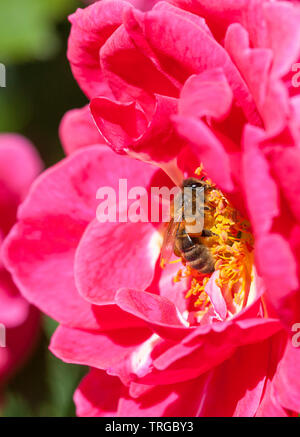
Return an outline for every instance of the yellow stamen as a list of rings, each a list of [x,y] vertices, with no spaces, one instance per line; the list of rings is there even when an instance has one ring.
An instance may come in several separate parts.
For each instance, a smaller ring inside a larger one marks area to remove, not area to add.
[[[169,261],[169,264],[174,264],[180,262],[182,262],[181,258],[175,260]]]
[[[253,262],[253,238],[250,229],[250,223],[244,219],[217,188],[204,176],[205,181],[210,187],[206,201],[210,209],[209,212],[205,212],[204,220],[206,228],[208,227],[213,233],[213,237],[206,238],[205,243],[209,248],[215,259],[215,268],[219,273],[216,283],[223,291],[223,295],[226,301],[234,309],[233,303],[240,308],[246,304],[249,292],[251,280],[251,273]],[[204,315],[211,305],[210,300],[205,291],[205,288],[209,280],[211,275],[204,275],[194,270],[190,266],[186,265],[179,270],[174,278],[174,283],[186,278],[190,278],[190,287],[185,297],[194,299],[193,303],[198,316]],[[204,172],[202,164],[196,169],[195,174],[202,177]],[[184,265],[184,260],[179,259]]]
[[[199,167],[195,170],[195,174],[199,176],[202,174],[203,170],[203,164],[201,163]]]

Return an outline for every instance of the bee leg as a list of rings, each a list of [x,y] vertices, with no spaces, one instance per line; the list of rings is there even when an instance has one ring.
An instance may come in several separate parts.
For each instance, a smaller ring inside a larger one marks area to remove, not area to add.
[[[214,235],[215,235],[212,231],[205,229],[203,229],[201,236],[204,237],[210,237]]]

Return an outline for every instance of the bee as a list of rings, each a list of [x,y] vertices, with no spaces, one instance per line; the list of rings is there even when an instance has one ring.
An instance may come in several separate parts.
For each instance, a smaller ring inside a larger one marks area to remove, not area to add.
[[[211,209],[207,204],[207,195],[213,188],[204,181],[196,178],[189,178],[184,180],[181,189],[179,201],[175,197],[173,205],[173,215],[166,230],[164,237],[161,254],[161,265],[163,265],[169,260],[173,253],[177,256],[183,258],[187,265],[199,272],[205,274],[214,272],[215,268],[215,260],[208,247],[212,244],[215,235],[209,228],[213,226],[213,216],[211,213]],[[199,230],[195,229],[191,224],[192,217],[195,220],[201,213],[204,218],[204,226]],[[195,204],[197,190],[203,190],[203,195],[204,202],[198,206],[198,211]],[[183,190],[187,187],[192,190]],[[194,212],[191,218],[192,211]]]

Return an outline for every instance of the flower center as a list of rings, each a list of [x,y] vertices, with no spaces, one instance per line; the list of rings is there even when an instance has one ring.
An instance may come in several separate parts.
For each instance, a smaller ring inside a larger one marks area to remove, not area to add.
[[[250,223],[241,216],[239,212],[233,207],[220,190],[218,190],[212,182],[204,176],[208,188],[205,202],[208,207],[204,214],[204,227],[212,232],[212,236],[201,240],[209,250],[215,261],[215,273],[204,274],[192,268],[187,263],[185,259],[181,256],[182,266],[173,279],[175,283],[188,277],[190,286],[185,298],[189,299],[189,319],[193,315],[196,321],[201,322],[204,316],[214,317],[216,305],[215,299],[223,299],[223,303],[227,309],[227,315],[233,315],[244,307],[247,303],[253,276],[252,270],[253,264],[253,250],[254,240],[250,230]],[[198,176],[203,175],[203,170],[200,166],[195,172]],[[219,297],[215,290],[218,286]],[[221,319],[217,315],[216,319]]]

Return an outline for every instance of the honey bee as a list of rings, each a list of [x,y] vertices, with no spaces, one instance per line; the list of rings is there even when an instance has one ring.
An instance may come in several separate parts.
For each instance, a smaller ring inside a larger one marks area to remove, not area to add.
[[[181,189],[179,201],[175,196],[173,207],[173,215],[169,223],[165,233],[161,254],[161,265],[163,265],[169,260],[173,253],[185,260],[186,264],[201,273],[212,273],[215,269],[215,260],[208,247],[212,244],[215,235],[209,228],[213,226],[213,217],[211,213],[211,209],[207,204],[207,195],[213,188],[202,179],[192,178],[184,179]],[[197,230],[191,224],[191,219],[196,220],[201,213],[204,218],[204,226]],[[199,206],[195,206],[197,190],[203,190],[203,197],[204,201]],[[187,187],[192,189],[188,190],[183,189]],[[194,211],[192,217],[189,215]]]

